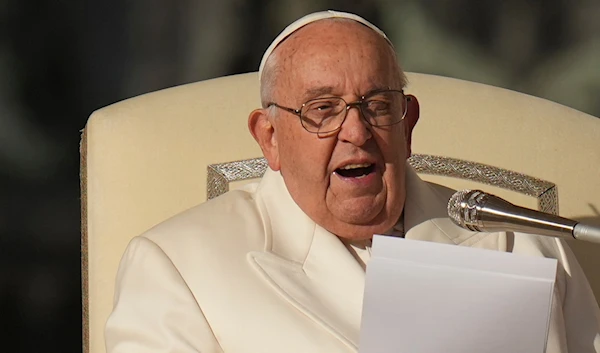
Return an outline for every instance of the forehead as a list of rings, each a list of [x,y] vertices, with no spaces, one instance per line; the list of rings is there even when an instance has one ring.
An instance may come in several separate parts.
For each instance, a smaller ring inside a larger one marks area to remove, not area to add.
[[[314,91],[324,87],[340,91],[335,93],[341,95],[350,90],[357,91],[352,93],[365,93],[358,91],[380,88],[394,87],[397,83],[395,79],[399,77],[393,51],[385,39],[371,29],[352,20],[328,19],[312,23],[300,29],[293,34],[276,49],[277,61],[279,68],[278,88],[298,94],[297,90]]]

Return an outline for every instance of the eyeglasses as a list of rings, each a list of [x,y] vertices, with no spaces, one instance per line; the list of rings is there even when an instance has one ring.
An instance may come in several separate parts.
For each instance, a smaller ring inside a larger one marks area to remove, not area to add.
[[[380,127],[389,126],[399,123],[405,118],[408,106],[403,90],[379,90],[363,96],[358,101],[347,103],[342,97],[331,97],[312,99],[303,104],[299,110],[281,106],[271,101],[266,107],[274,106],[287,111],[298,116],[303,127],[310,133],[323,134],[331,133],[340,129],[346,118],[349,110],[354,106],[358,108],[364,120],[372,126]]]

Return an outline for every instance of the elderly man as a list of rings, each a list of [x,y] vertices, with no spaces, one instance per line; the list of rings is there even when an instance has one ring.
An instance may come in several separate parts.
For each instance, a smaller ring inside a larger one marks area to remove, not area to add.
[[[510,242],[508,233],[485,234],[466,232],[447,220],[445,204],[453,191],[421,181],[405,160],[410,154],[410,136],[419,114],[418,99],[403,92],[407,80],[397,62],[392,45],[379,29],[356,15],[333,12],[320,12],[304,17],[285,29],[266,52],[260,70],[262,107],[249,114],[248,128],[262,149],[270,168],[259,183],[231,192],[185,212],[161,224],[131,242],[123,258],[118,276],[114,310],[105,328],[108,352],[357,352],[365,273],[370,254],[370,240],[374,233],[558,258],[559,264],[548,342],[548,352],[600,352],[598,309],[584,275],[567,246],[557,239],[518,235]]]

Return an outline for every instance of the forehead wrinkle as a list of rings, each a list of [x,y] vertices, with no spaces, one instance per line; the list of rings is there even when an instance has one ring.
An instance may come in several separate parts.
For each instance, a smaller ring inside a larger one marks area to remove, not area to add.
[[[346,19],[324,19],[307,25],[299,29],[292,34],[275,49],[282,57],[292,59],[298,53],[314,50],[315,45],[335,42],[336,45],[326,47],[327,50],[334,50],[338,51],[349,46],[354,47],[358,46],[363,47],[370,44],[376,47],[380,50],[382,46],[391,48],[383,37],[367,27],[357,22]],[[334,27],[350,27],[352,28],[340,31],[331,30]],[[325,27],[321,29],[316,29],[319,27]],[[357,40],[357,36],[361,37]]]
[[[326,19],[309,24],[292,34],[274,50],[279,58],[282,70],[279,72],[278,87],[292,87],[294,83],[303,82],[310,85],[303,76],[303,70],[295,70],[296,67],[309,68],[316,65],[323,70],[335,69],[336,64],[344,60],[358,61],[361,65],[366,61],[370,64],[379,67],[384,71],[390,71],[390,75],[379,78],[369,78],[371,87],[366,90],[386,88],[397,85],[398,80],[394,78],[397,70],[394,66],[398,67],[393,50],[384,38],[364,25],[350,20],[338,20]],[[339,82],[333,82],[331,86],[316,79],[314,86],[301,93],[303,97],[309,99],[322,94],[336,93],[334,88]],[[352,92],[362,96],[368,92]],[[339,53],[351,53],[345,57]],[[319,60],[329,57],[335,60]],[[390,87],[400,89],[403,87]],[[336,92],[340,94],[344,92]]]

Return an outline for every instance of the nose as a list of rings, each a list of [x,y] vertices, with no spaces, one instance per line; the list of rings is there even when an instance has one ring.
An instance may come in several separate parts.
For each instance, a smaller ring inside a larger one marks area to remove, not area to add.
[[[367,123],[361,115],[361,112],[358,106],[349,106],[348,108],[347,115],[338,132],[338,139],[342,141],[351,143],[357,146],[363,146],[372,136],[371,126]]]

